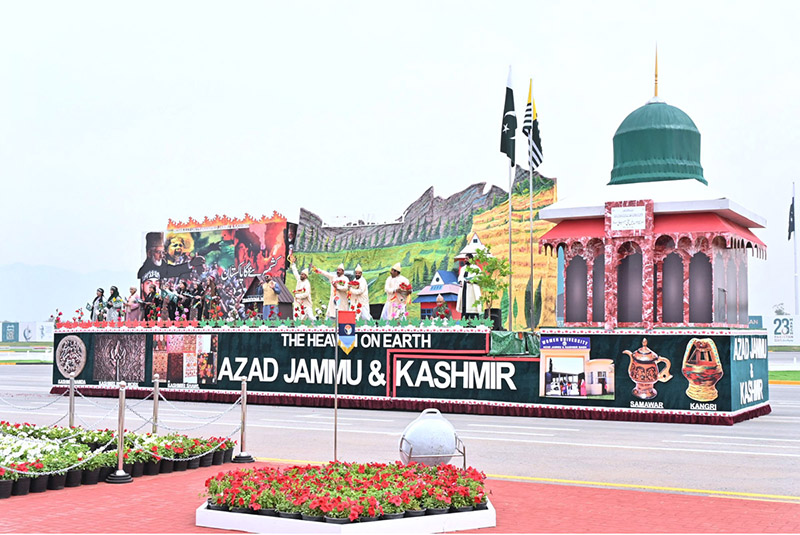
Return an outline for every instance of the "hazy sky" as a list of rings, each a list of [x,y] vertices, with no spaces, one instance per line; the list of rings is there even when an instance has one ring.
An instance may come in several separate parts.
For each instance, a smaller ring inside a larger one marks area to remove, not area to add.
[[[18,263],[64,267],[86,273],[101,269],[131,272],[131,283],[142,258],[142,231],[164,229],[168,219],[279,211],[295,222],[301,205],[333,223],[340,216],[393,220],[430,185],[443,197],[483,180],[507,188],[507,160],[499,151],[499,132],[508,66],[513,65],[516,106],[521,117],[532,77],[544,150],[543,174],[558,177],[560,199],[610,179],[613,134],[626,115],[652,97],[654,45],[658,41],[660,96],[691,115],[702,135],[702,162],[709,185],[767,218],[769,228],[755,232],[768,244],[768,261],[751,259],[751,312],[765,312],[777,301],[792,302],[793,270],[791,243],[787,241],[787,218],[800,135],[799,58],[800,4],[793,2],[431,2],[397,2],[0,2],[0,174],[2,178],[2,265]],[[518,162],[526,162],[524,143],[518,143]]]

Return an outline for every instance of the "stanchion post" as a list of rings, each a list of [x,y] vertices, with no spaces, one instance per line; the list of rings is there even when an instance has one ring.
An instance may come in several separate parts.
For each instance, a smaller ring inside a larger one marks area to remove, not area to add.
[[[69,427],[72,428],[74,427],[75,406],[75,376],[74,372],[70,372],[69,377],[69,404],[68,415]]]
[[[124,455],[124,427],[125,405],[125,390],[127,385],[125,381],[119,382],[119,402],[118,425],[117,435],[118,441],[118,464],[116,472],[112,473],[107,477],[106,482],[115,484],[128,483],[132,482],[132,478],[130,474],[126,473],[123,469]]]
[[[154,384],[153,391],[153,403],[152,426],[152,433],[153,435],[157,434],[158,428],[158,409],[160,392],[159,391],[159,387],[160,379],[159,374],[154,374],[153,379]]]
[[[244,379],[242,382],[241,422],[240,435],[240,453],[231,460],[235,463],[254,463],[254,458],[246,452],[246,424],[247,402],[247,383]]]

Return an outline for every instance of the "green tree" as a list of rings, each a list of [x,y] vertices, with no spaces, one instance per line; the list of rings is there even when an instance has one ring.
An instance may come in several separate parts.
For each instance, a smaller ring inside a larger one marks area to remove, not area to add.
[[[481,295],[480,302],[487,308],[493,308],[496,301],[502,296],[507,296],[504,292],[508,286],[508,277],[510,270],[508,259],[503,258],[501,259],[491,255],[491,247],[487,246],[484,248],[476,250],[474,257],[474,264],[469,267],[468,272],[476,274],[472,282],[478,285],[481,290]],[[482,267],[478,269],[475,264]]]

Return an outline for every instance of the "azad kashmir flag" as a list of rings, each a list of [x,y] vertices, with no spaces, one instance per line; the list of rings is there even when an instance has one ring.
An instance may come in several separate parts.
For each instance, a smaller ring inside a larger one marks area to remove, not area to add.
[[[338,343],[345,354],[349,354],[355,345],[356,341],[356,332],[355,328],[356,318],[356,311],[338,311]]]
[[[542,147],[538,124],[538,118],[536,110],[535,102],[532,97],[532,79],[529,86],[529,94],[523,122],[522,132],[528,138],[528,161],[531,174],[542,163],[543,159]]]
[[[515,136],[517,125],[517,120],[514,108],[513,91],[511,87],[511,66],[509,70],[505,100],[504,111],[501,132],[501,152],[506,154],[510,160],[510,165],[512,168],[515,164]]]

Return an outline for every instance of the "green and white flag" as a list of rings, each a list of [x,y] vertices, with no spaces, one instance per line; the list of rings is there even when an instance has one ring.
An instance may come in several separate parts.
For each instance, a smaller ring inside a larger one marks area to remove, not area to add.
[[[505,100],[504,112],[503,116],[501,134],[501,151],[507,155],[510,160],[512,168],[515,164],[515,139],[517,124],[517,120],[514,107],[513,91],[511,87],[511,67],[509,67],[509,72]]]

